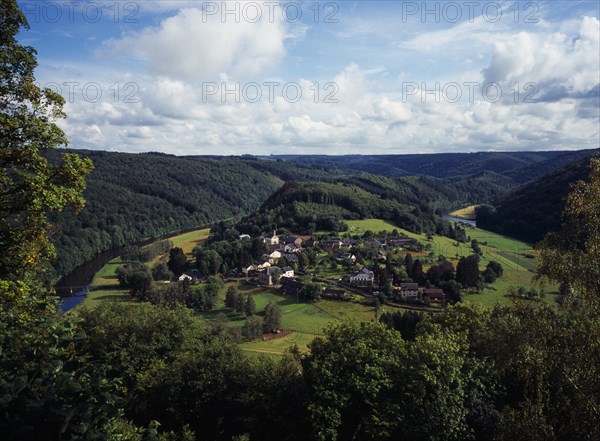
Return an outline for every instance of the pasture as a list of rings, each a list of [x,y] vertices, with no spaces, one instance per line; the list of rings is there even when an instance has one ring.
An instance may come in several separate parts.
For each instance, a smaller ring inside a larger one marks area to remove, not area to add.
[[[475,220],[476,216],[475,211],[477,207],[477,205],[472,205],[454,211],[448,214],[451,216],[467,220]]]
[[[490,306],[497,304],[510,304],[512,300],[504,295],[512,287],[522,286],[528,289],[534,287],[539,291],[540,287],[533,280],[537,267],[536,255],[532,245],[478,228],[467,228],[466,233],[469,239],[475,239],[479,242],[483,255],[480,262],[480,269],[484,270],[489,261],[497,261],[504,267],[504,275],[493,284],[486,287],[479,293],[467,293],[462,296],[465,302],[475,301]],[[366,220],[345,221],[349,226],[349,234],[360,234],[367,230],[375,232],[384,231],[390,232],[395,229],[409,237],[417,239],[424,245],[430,244],[430,250],[437,255],[443,255],[456,266],[460,257],[472,254],[470,243],[458,244],[452,239],[435,235],[430,242],[425,235],[412,233],[397,227],[386,221],[379,219],[364,219]],[[552,284],[545,287],[547,294],[544,301],[551,304],[555,303],[559,287]]]

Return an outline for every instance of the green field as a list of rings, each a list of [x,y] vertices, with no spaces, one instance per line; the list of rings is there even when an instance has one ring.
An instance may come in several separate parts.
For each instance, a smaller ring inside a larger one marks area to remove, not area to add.
[[[94,307],[103,302],[109,301],[112,302],[126,302],[131,300],[127,290],[120,289],[116,273],[116,269],[125,263],[119,258],[115,258],[105,265],[94,277],[87,294],[80,306],[90,307]]]
[[[374,307],[352,302],[342,302],[323,300],[312,303],[301,302],[297,303],[295,298],[283,295],[269,288],[257,286],[243,281],[238,284],[237,282],[230,282],[225,285],[221,292],[219,301],[212,311],[199,314],[198,317],[209,323],[226,318],[229,325],[238,326],[243,326],[245,319],[243,315],[233,312],[224,305],[225,294],[228,287],[235,284],[242,293],[252,295],[256,304],[256,312],[260,315],[269,302],[278,304],[281,308],[282,314],[282,322],[284,330],[290,333],[268,341],[258,340],[242,344],[242,349],[255,354],[261,354],[274,356],[283,354],[284,350],[293,344],[297,344],[301,350],[305,350],[308,344],[315,336],[322,335],[324,328],[333,322],[351,318],[368,321],[373,319],[375,311]]]
[[[449,212],[450,216],[452,216],[463,219],[470,220],[474,220],[476,219],[476,215],[475,211],[477,207],[477,205],[470,205],[472,206],[465,207],[454,211],[450,213]]]
[[[172,242],[174,247],[182,248],[183,251],[190,260],[193,257],[192,252],[194,248],[200,244],[209,237],[210,233],[210,229],[202,229],[193,231],[169,238]]]
[[[480,270],[484,269],[489,261],[493,260],[501,263],[504,269],[504,275],[493,284],[479,293],[465,294],[463,297],[465,301],[475,301],[490,306],[510,303],[511,299],[505,296],[509,288],[523,286],[528,289],[532,287],[539,288],[532,280],[537,269],[536,255],[531,245],[491,232],[477,228],[466,228],[467,236],[480,242],[487,242],[487,245],[480,245],[483,254],[480,264]],[[402,229],[386,221],[378,219],[365,219],[367,220],[345,221],[349,226],[349,234],[360,234],[367,230],[375,232],[384,231],[390,232],[395,229],[409,237],[417,239],[425,245],[430,243],[431,249],[436,255],[443,255],[456,265],[460,257],[473,254],[469,243],[456,245],[455,241],[447,237],[436,236],[430,241],[423,235],[415,234]],[[551,304],[555,302],[558,289],[555,285],[545,286],[547,294],[544,301]]]
[[[109,301],[125,302],[130,300],[127,290],[120,289],[116,274],[116,269],[126,263],[119,258],[115,258],[105,265],[94,277],[87,295],[80,306],[93,307],[102,302]],[[210,229],[201,229],[168,238],[173,242],[173,246],[182,248],[188,259],[193,257],[192,250],[209,237]],[[149,267],[165,256],[159,256],[148,263]]]

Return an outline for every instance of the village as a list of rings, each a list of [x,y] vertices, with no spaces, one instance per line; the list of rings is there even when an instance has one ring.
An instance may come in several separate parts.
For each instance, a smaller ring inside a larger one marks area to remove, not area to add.
[[[418,240],[394,234],[387,237],[376,237],[370,234],[366,237],[348,238],[325,236],[278,234],[276,230],[268,234],[264,233],[259,238],[266,251],[262,258],[248,265],[229,271],[225,275],[227,279],[242,279],[246,282],[277,290],[296,299],[305,298],[314,300],[318,298],[341,301],[350,301],[358,299],[365,303],[378,304],[382,301],[391,306],[429,307],[442,308],[448,304],[447,296],[443,289],[431,286],[423,273],[423,286],[406,274],[402,276],[388,274],[384,266],[390,264],[393,258],[400,257],[400,262],[394,262],[394,266],[405,263],[402,257],[413,255],[422,255],[423,246]],[[199,275],[195,269],[180,275],[179,280],[199,281]],[[318,285],[319,293],[306,295],[307,287]],[[307,254],[320,264],[313,267],[307,265]],[[250,241],[254,239],[247,234],[240,234],[238,241]],[[329,271],[318,270],[322,268],[335,268],[336,277]]]

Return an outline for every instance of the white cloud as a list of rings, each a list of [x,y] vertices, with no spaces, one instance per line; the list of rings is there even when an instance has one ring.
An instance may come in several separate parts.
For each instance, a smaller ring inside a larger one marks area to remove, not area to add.
[[[600,57],[600,23],[596,17],[584,17],[580,24],[579,33],[570,36],[560,33],[549,33],[537,34],[521,32],[515,35],[510,39],[497,43],[490,66],[483,71],[486,82],[497,82],[507,89],[515,82],[521,84],[534,83],[539,90],[538,99],[554,101],[569,97],[583,97],[587,94],[597,95],[600,81],[599,75]]]
[[[200,8],[188,8],[180,10],[175,16],[163,20],[158,27],[147,27],[140,31],[106,43],[104,50],[115,57],[125,57],[132,56],[144,63],[150,73],[194,82],[218,80],[222,73],[238,79],[248,78],[258,74],[273,66],[282,59],[285,54],[284,40],[286,36],[286,30],[280,14],[275,14],[272,21],[266,14],[260,21],[253,23],[247,20],[222,19],[219,15],[206,15]]]

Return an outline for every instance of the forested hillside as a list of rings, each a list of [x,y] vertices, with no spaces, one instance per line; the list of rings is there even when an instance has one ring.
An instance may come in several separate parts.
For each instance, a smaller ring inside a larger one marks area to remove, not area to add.
[[[560,169],[545,175],[521,187],[490,205],[485,205],[478,208],[477,213],[477,222],[479,227],[511,236],[532,243],[541,240],[547,232],[558,230],[561,221],[560,214],[564,206],[564,197],[570,192],[572,182],[586,179],[589,174],[589,157],[572,163]]]
[[[344,231],[347,227],[343,221],[370,218],[386,219],[394,222],[398,226],[414,232],[443,232],[444,224],[439,216],[435,215],[432,206],[427,204],[444,196],[422,185],[410,185],[393,181],[383,177],[364,175],[358,177],[342,178],[328,182],[289,182],[267,200],[258,212],[244,218],[237,227],[241,232],[256,234],[270,229],[283,227],[295,232],[312,232],[320,230]],[[420,189],[431,192],[431,200],[418,201],[416,197]]]
[[[367,155],[329,156],[325,155],[297,156],[272,156],[278,158],[301,164],[324,165],[332,169],[347,169],[388,176],[427,176],[439,178],[450,178],[460,176],[467,176],[487,172],[497,173],[513,178],[517,178],[515,182],[521,183],[548,172],[579,158],[590,155],[592,151],[551,151],[547,152],[488,152],[466,153],[417,154],[405,155]]]
[[[93,159],[95,168],[88,178],[88,185],[85,192],[86,206],[77,217],[69,210],[52,218],[55,228],[53,234],[58,253],[58,258],[55,267],[59,275],[63,275],[100,252],[116,247],[246,214],[256,209],[288,179],[319,179],[332,174],[317,167],[306,167],[284,162],[262,161],[255,158],[225,157],[179,157],[161,154],[129,154],[98,151],[78,151],[81,155]]]

